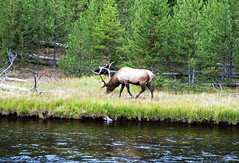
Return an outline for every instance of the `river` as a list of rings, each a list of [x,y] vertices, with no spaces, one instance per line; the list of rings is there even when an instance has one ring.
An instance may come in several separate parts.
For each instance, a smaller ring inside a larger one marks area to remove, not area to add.
[[[25,118],[1,118],[0,120],[0,162],[66,162],[70,161],[83,162],[212,162],[216,161],[221,162],[239,162],[239,128],[235,126],[220,126],[198,125],[192,125],[154,122],[149,123],[123,122],[114,122],[110,123],[95,121],[65,120],[37,120]]]

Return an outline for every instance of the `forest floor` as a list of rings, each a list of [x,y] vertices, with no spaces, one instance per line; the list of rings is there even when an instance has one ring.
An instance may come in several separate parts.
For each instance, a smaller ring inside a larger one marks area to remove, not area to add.
[[[35,66],[30,69],[34,71],[37,73],[37,74],[42,76],[42,79],[40,80],[46,80],[53,79],[57,80],[59,79],[66,78],[66,77],[63,72],[59,69],[54,69],[48,66],[42,66],[37,70],[36,66]],[[29,71],[22,70],[18,68],[18,69],[12,71],[7,75],[10,77],[21,79],[33,79],[33,76],[31,72]]]
[[[77,78],[68,78],[59,70],[43,68],[36,72],[43,75],[39,82],[38,90],[44,90],[44,93],[40,94],[37,91],[27,92],[16,90],[7,91],[0,89],[0,115],[33,116],[40,118],[64,118],[81,119],[85,117],[96,118],[104,118],[114,120],[158,121],[169,122],[198,123],[203,123],[218,124],[222,123],[238,125],[239,123],[239,90],[237,89],[230,91],[220,91],[212,93],[208,92],[198,93],[179,93],[155,90],[153,100],[151,100],[149,90],[146,90],[138,99],[134,99],[129,96],[126,90],[123,91],[121,99],[118,97],[120,87],[110,94],[106,95],[106,91],[105,88],[100,89],[103,83],[99,83],[100,78],[96,76]],[[30,79],[29,82],[21,83],[17,82],[3,81],[7,84],[27,88],[31,88],[34,83],[33,78],[31,73],[20,70],[16,70],[8,75],[15,78]],[[140,87],[134,86],[130,86],[132,94],[135,95],[140,91]]]

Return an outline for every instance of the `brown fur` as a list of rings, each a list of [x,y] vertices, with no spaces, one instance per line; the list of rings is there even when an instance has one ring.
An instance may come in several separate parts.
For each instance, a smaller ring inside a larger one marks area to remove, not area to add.
[[[129,67],[123,67],[117,71],[105,86],[107,87],[107,94],[108,94],[121,84],[121,88],[119,96],[120,97],[123,90],[125,86],[126,86],[128,93],[133,97],[129,89],[129,84],[131,84],[140,85],[142,89],[141,91],[136,97],[136,98],[140,97],[138,96],[145,91],[145,85],[148,87],[151,93],[151,98],[153,98],[153,88],[151,84],[152,78],[153,80],[154,75],[151,71],[142,69],[133,69]]]

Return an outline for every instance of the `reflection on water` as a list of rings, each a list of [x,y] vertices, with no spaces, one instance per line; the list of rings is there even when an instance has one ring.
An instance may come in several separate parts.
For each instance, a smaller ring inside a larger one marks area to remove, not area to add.
[[[177,124],[149,123],[135,123],[131,122],[123,123],[115,122],[108,124],[104,122],[95,122],[71,120],[44,120],[14,119],[0,118],[0,161],[34,161],[49,162],[56,161],[60,162],[65,161],[103,162],[173,162],[182,161],[186,162],[205,161],[217,161],[221,162],[234,161],[239,161],[239,127],[200,126]]]

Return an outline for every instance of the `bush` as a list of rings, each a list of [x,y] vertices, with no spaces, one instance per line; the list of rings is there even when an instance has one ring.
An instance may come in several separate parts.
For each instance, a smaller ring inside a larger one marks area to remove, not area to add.
[[[191,87],[188,83],[184,83],[182,79],[174,79],[163,76],[158,76],[160,77],[156,77],[153,81],[152,84],[155,89],[162,89],[167,91],[178,92],[196,92],[194,93],[205,92],[205,91],[208,92],[208,91],[210,92],[214,90],[213,87],[212,87],[208,85],[191,85]]]

